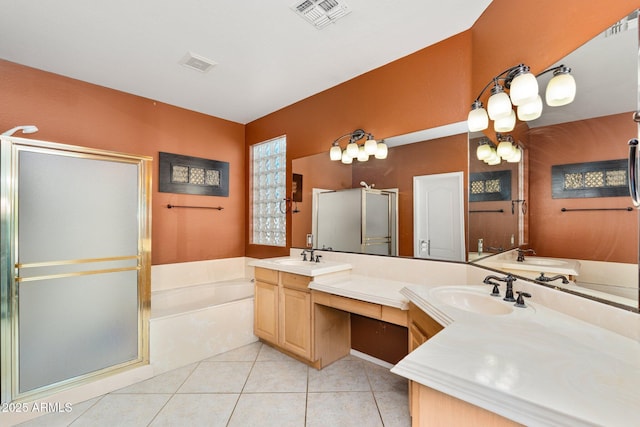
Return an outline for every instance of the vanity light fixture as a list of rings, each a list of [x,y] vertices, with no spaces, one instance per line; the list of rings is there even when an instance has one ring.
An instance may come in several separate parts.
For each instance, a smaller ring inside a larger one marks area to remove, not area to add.
[[[469,131],[474,132],[488,129],[489,119],[494,120],[494,131],[499,132],[509,132],[513,130],[516,122],[516,118],[522,121],[530,121],[539,118],[543,108],[542,99],[539,95],[537,77],[552,71],[554,76],[549,82],[546,89],[545,98],[547,105],[555,107],[569,104],[575,99],[576,85],[570,69],[564,65],[550,68],[536,75],[532,74],[529,67],[522,63],[505,70],[496,76],[484,87],[471,106],[467,122]],[[486,111],[480,98],[492,84],[491,95],[488,100]],[[514,106],[517,110],[517,114],[513,111]]]
[[[332,161],[341,161],[345,164],[351,164],[354,158],[361,162],[368,161],[371,154],[377,159],[386,159],[388,151],[386,144],[382,141],[376,141],[373,135],[361,129],[357,129],[352,132],[348,133],[337,138],[332,144],[329,154]],[[339,141],[348,137],[349,141],[344,149],[341,148]],[[366,140],[360,144],[357,142],[366,137]]]

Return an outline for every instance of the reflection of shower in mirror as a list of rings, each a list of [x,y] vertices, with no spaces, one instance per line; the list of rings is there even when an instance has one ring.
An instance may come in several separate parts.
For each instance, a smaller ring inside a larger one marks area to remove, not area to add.
[[[368,185],[365,181],[361,181],[360,184],[360,186],[364,187],[366,189],[371,189],[375,187],[375,184]]]

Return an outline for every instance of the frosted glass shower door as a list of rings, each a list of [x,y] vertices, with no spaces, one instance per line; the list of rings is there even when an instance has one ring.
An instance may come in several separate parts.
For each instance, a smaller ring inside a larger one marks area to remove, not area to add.
[[[12,242],[15,259],[11,310],[13,334],[12,376],[12,398],[40,392],[94,375],[147,360],[143,311],[148,305],[148,275],[146,204],[146,167],[139,160],[34,147],[18,147],[13,150],[16,186],[13,190],[13,211],[14,235]]]
[[[391,194],[374,190],[370,190],[362,189],[364,219],[363,220],[362,238],[363,244],[363,252],[368,254],[391,255]]]
[[[331,248],[336,251],[361,252],[361,194],[359,189],[344,190],[328,192],[318,194],[317,219],[317,224],[318,248]]]

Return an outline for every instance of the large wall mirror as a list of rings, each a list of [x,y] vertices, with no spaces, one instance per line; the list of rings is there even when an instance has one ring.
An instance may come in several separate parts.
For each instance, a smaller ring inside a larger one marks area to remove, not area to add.
[[[487,166],[475,157],[477,145],[484,135],[470,134],[470,176],[493,173],[492,179],[500,171],[520,172],[523,182],[514,181],[511,201],[470,202],[470,212],[485,211],[481,213],[470,213],[470,248],[476,251],[478,239],[484,238],[485,246],[509,247],[511,242],[536,252],[532,260],[541,264],[530,268],[516,259],[503,261],[500,256],[482,257],[471,261],[535,278],[547,269],[546,278],[565,271],[555,271],[550,264],[577,260],[574,282],[566,285],[557,279],[553,284],[590,297],[601,299],[625,306],[638,307],[638,214],[629,197],[627,175],[628,140],[637,137],[638,129],[633,117],[638,101],[638,18],[636,13],[622,19],[552,66],[564,64],[572,68],[577,87],[574,103],[561,107],[546,107],[540,118],[524,124],[525,130],[517,128],[519,140],[525,148],[524,162],[517,169],[505,162],[495,166]],[[548,77],[539,79],[541,89],[547,86]]]
[[[389,148],[387,159],[372,159],[366,162],[354,162],[349,165],[330,160],[328,153],[322,153],[292,161],[292,172],[301,177],[302,187],[301,201],[297,203],[292,216],[292,247],[307,247],[307,235],[317,233],[313,223],[316,216],[313,189],[337,191],[350,189],[370,187],[376,190],[390,190],[397,194],[397,201],[392,209],[397,210],[397,217],[391,216],[394,222],[397,222],[396,233],[392,238],[394,242],[390,255],[412,257],[421,255],[416,251],[414,241],[422,240],[414,237],[419,230],[414,230],[414,177],[449,177],[458,172],[466,171],[468,166],[468,138],[466,132],[466,123],[459,123],[442,127],[385,139]],[[325,239],[313,235],[314,247],[330,247],[334,250],[367,253],[381,253],[374,248],[370,250],[365,246],[361,251],[351,246],[340,247],[333,243],[324,245]],[[424,243],[429,246],[425,252],[431,252],[435,255],[430,257],[425,253],[424,258],[444,259],[442,253],[438,253],[434,243]],[[461,237],[466,235],[463,217],[454,227],[460,229]],[[456,255],[449,258],[453,260],[466,261],[466,257],[463,253],[461,258]],[[466,185],[462,185],[461,196],[465,200]],[[353,214],[359,216],[359,207],[352,207]],[[464,239],[456,239],[461,245],[464,253]],[[464,218],[464,201],[461,205],[461,213]],[[349,221],[345,213],[343,213],[344,222]],[[440,205],[436,211],[444,211]]]
[[[604,162],[626,159],[628,152],[627,141],[638,135],[637,125],[631,120],[638,103],[638,26],[636,13],[623,19],[559,62],[571,67],[578,88],[575,101],[566,107],[546,108],[539,119],[517,127],[517,140],[525,147],[523,159],[520,163],[489,167],[478,164],[475,155],[478,139],[487,135],[466,134],[466,122],[384,139],[389,147],[388,159],[346,165],[330,160],[327,152],[292,160],[292,172],[297,175],[303,189],[292,215],[292,247],[306,248],[314,228],[313,189],[332,190],[363,188],[362,184],[378,189],[394,189],[397,193],[397,256],[416,257],[414,221],[413,181],[416,176],[443,175],[467,170],[464,193],[467,261],[506,271],[510,270],[488,262],[518,246],[534,249],[537,258],[571,259],[580,261],[580,273],[570,291],[620,306],[638,308],[638,215],[636,210],[626,210],[632,205],[629,196],[598,195],[585,189],[581,197],[554,194],[553,183],[564,182],[559,177],[598,176]],[[472,175],[509,188],[508,194],[501,193],[498,199],[476,194],[469,184]],[[512,271],[516,274],[534,278],[534,272]],[[543,76],[539,80],[541,89],[547,86]],[[483,241],[482,251],[477,250],[479,238]],[[558,280],[550,285],[562,286]],[[612,176],[619,177],[614,167]]]

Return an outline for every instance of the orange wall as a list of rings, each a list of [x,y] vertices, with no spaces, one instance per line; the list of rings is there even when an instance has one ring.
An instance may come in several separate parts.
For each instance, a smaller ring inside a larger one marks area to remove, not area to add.
[[[581,0],[542,0],[530,1],[494,0],[470,30],[457,35],[261,118],[246,126],[246,159],[251,145],[286,133],[288,146],[287,153],[289,166],[292,159],[327,151],[336,137],[359,127],[381,138],[465,120],[471,103],[481,89],[494,75],[508,67],[524,62],[535,72],[539,72],[590,39],[604,28],[639,6],[639,0],[599,0],[586,3]],[[247,242],[246,255],[259,257],[286,254],[286,250],[252,245]],[[287,221],[289,246],[291,242],[291,216]]]
[[[625,159],[628,154],[627,141],[637,134],[636,124],[631,119],[631,112],[606,117],[532,129],[529,134],[531,167],[529,174],[530,189],[529,198],[529,208],[531,227],[530,244],[539,256],[564,257],[589,260],[603,260],[613,262],[636,263],[638,258],[637,238],[630,238],[638,235],[638,221],[637,212],[618,211],[612,212],[597,211],[575,212],[562,212],[561,208],[577,209],[592,208],[622,208],[631,206],[630,197],[553,199],[551,193],[551,168],[547,165],[558,165],[618,159]],[[603,156],[602,145],[607,147]],[[559,145],[558,141],[568,141]]]
[[[36,124],[40,132],[24,137],[141,155],[152,156],[154,160],[152,207],[152,264],[160,264],[240,256],[244,255],[245,174],[243,125],[163,104],[158,102],[0,60],[0,130],[9,129],[17,125]],[[157,160],[159,151],[175,153],[230,162],[230,197],[191,196],[158,192],[158,167]],[[168,203],[179,205],[224,206],[224,211],[176,209],[166,209]]]
[[[471,34],[465,32],[367,73],[248,124],[246,130],[247,158],[250,145],[281,135],[287,134],[288,171],[293,159],[327,151],[335,138],[361,127],[378,139],[459,121],[460,111],[466,110],[468,104]],[[288,250],[247,244],[247,255],[261,257],[288,254]],[[287,220],[288,243],[291,243],[291,216]],[[456,82],[452,86],[442,82]],[[428,108],[436,104],[439,108]],[[289,175],[287,186],[291,184]]]

